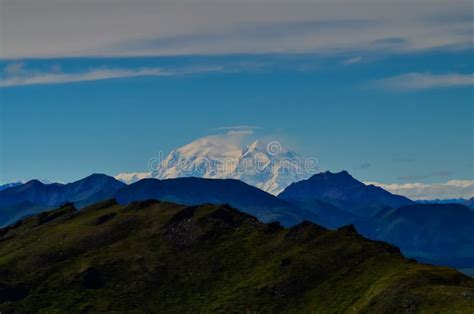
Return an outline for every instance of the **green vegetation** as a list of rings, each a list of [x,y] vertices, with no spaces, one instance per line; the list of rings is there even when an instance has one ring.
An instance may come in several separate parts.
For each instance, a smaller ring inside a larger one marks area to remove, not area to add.
[[[203,205],[196,207],[186,207],[170,203],[150,201],[121,205],[108,201],[91,206],[77,213],[71,205],[30,218],[0,231],[0,313],[19,312],[62,313],[89,312],[219,312],[404,313],[472,313],[474,309],[474,280],[452,269],[419,264],[402,257],[398,249],[385,243],[368,240],[362,237],[350,226],[332,232],[311,223],[303,223],[287,230],[276,224],[265,224],[228,206]]]

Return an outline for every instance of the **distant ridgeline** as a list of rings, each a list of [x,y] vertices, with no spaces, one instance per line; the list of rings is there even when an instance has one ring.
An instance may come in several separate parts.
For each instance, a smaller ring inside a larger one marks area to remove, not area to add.
[[[474,280],[453,269],[422,264],[404,258],[397,247],[383,242],[369,240],[359,235],[351,225],[333,231],[306,221],[285,229],[277,222],[266,224],[228,205],[211,205],[188,206],[151,200],[120,205],[114,199],[86,207],[79,211],[70,202],[60,208],[27,218],[0,230],[0,313],[40,313],[101,312],[126,313],[130,312],[165,313],[250,312],[340,313],[344,312],[373,313],[472,313],[474,301]],[[122,200],[129,200],[130,195],[127,187],[119,193]],[[168,193],[173,193],[176,182],[170,186],[159,186]],[[230,181],[225,183],[227,188],[239,187],[241,183]],[[180,192],[179,196],[189,200],[195,196]],[[152,192],[157,187],[147,181],[146,186]],[[266,197],[257,192],[253,197]]]
[[[420,204],[372,185],[366,185],[356,180],[347,171],[338,173],[324,172],[302,181],[291,184],[280,195],[275,196],[238,180],[230,179],[179,178],[163,180],[146,179],[127,185],[109,176],[96,174],[70,184],[44,184],[36,180],[6,188],[0,191],[0,226],[14,223],[20,219],[58,207],[67,202],[73,203],[76,208],[80,209],[100,201],[115,199],[121,204],[152,199],[172,202],[189,206],[204,204],[228,204],[267,223],[278,220],[283,226],[290,227],[307,220],[330,229],[352,224],[363,235],[371,239],[380,240],[393,244],[400,248],[405,256],[414,258],[420,261],[459,268],[468,273],[474,269],[474,211],[466,206],[472,203],[472,199],[464,204]]]

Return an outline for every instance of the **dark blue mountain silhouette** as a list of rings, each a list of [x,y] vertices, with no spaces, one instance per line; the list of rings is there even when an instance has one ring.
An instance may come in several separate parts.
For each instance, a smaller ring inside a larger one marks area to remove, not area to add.
[[[254,215],[264,222],[277,221],[287,226],[296,224],[304,220],[317,220],[317,217],[311,213],[292,206],[285,201],[278,198],[255,187],[249,185],[241,181],[232,179],[208,179],[191,177],[165,180],[145,179],[131,185],[121,190],[117,193],[116,198],[119,203],[129,203],[135,201],[140,201],[150,199],[154,199],[173,202],[188,205],[193,205],[206,203],[219,204],[226,203],[247,213]]]
[[[383,210],[368,222],[357,225],[358,230],[367,237],[391,243],[401,248],[405,255],[427,262],[461,268],[474,268],[474,212],[462,204],[416,204],[395,209]]]
[[[0,226],[12,222],[12,219],[18,219],[20,214],[25,215],[56,207],[68,202],[74,203],[76,207],[81,208],[86,206],[106,199],[113,198],[116,192],[127,185],[111,177],[101,174],[94,174],[81,180],[67,184],[44,184],[37,180],[33,180],[21,185],[13,187],[0,191]]]
[[[278,197],[282,199],[294,204],[298,203],[303,204],[305,208],[310,208],[316,201],[328,203],[348,213],[344,219],[350,219],[349,214],[361,218],[367,218],[371,217],[384,208],[396,208],[407,205],[413,204],[414,202],[405,197],[393,194],[379,187],[371,185],[367,185],[355,179],[346,171],[343,171],[338,173],[324,172],[313,176],[307,180],[294,183],[285,189]],[[341,211],[338,215],[342,217]]]

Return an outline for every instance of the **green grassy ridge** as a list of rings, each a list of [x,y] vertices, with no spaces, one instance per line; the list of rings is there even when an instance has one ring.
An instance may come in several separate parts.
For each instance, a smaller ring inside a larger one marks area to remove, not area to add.
[[[203,312],[384,313],[472,313],[474,309],[474,280],[452,269],[425,265],[403,258],[396,247],[380,242],[367,240],[350,227],[330,231],[311,223],[304,223],[289,229],[261,223],[253,217],[226,206],[208,205],[189,207],[164,202],[150,201],[121,205],[107,201],[89,207],[80,212],[75,212],[71,205],[30,218],[0,231],[0,312],[5,313],[11,312],[70,313],[93,312]]]

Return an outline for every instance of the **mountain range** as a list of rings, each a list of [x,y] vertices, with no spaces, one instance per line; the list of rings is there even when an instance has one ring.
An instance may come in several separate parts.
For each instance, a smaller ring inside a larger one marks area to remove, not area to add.
[[[73,183],[63,184],[56,183],[50,184],[45,184],[37,180],[33,180],[21,185],[19,185],[0,191],[0,226],[13,222],[19,218],[49,209],[57,207],[67,202],[72,202],[79,208],[81,208],[105,199],[113,198],[118,190],[127,185],[111,177],[100,174],[94,174]]]
[[[474,225],[474,212],[461,204],[418,204],[404,197],[392,194],[380,188],[359,182],[344,170],[338,173],[327,172],[316,174],[309,179],[291,184],[278,197],[235,179],[178,178],[161,180],[155,179],[143,179],[129,186],[109,176],[96,174],[69,184],[44,184],[36,180],[0,191],[0,226],[10,224],[21,218],[33,215],[69,202],[80,208],[101,201],[113,199],[124,205],[134,202],[152,199],[173,202],[189,206],[207,203],[214,204],[228,204],[256,217],[263,222],[279,221],[283,226],[290,227],[307,220],[331,229],[336,229],[346,225],[353,224],[361,234],[369,238],[388,242],[401,248],[403,253],[418,260],[465,269],[470,273],[474,267],[474,238],[470,231]]]
[[[469,199],[460,198],[452,199],[445,199],[425,200],[417,200],[416,203],[425,204],[461,204],[466,206],[474,210],[474,197],[473,197]]]
[[[270,142],[257,140],[247,145],[242,145],[221,138],[217,136],[209,136],[194,141],[184,146],[171,151],[163,161],[159,161],[155,169],[149,173],[123,173],[116,176],[117,179],[129,184],[145,178],[167,179],[183,177],[198,177],[216,179],[237,179],[272,194],[276,195],[293,182],[306,179],[316,172],[315,165],[306,159],[277,142]]]
[[[155,179],[144,179],[128,186],[112,177],[101,174],[94,174],[81,180],[67,184],[44,184],[36,180],[30,181],[22,185],[10,188],[0,192],[0,226],[9,224],[20,218],[56,207],[68,202],[73,203],[78,209],[100,201],[115,198],[122,203],[151,199],[166,200],[182,204],[193,205],[208,203],[220,204],[225,203],[238,207],[245,212],[256,216],[264,222],[279,220],[285,226],[293,225],[305,220],[317,221],[316,215],[309,211],[295,207],[285,201],[257,188],[235,179],[208,179],[191,177],[161,180]]]
[[[421,264],[403,257],[396,247],[382,242],[368,240],[361,236],[350,226],[331,231],[310,222],[303,222],[290,228],[283,228],[278,223],[264,224],[253,217],[227,205],[186,206],[156,201],[135,202],[128,205],[120,205],[110,200],[90,206],[78,211],[70,202],[60,208],[25,219],[0,231],[0,312],[5,313],[70,313],[71,309],[89,313],[126,313],[130,312],[165,313],[249,312],[254,313],[293,312],[298,313],[341,313],[345,312],[368,313],[471,313],[474,297],[474,280],[452,269]]]

